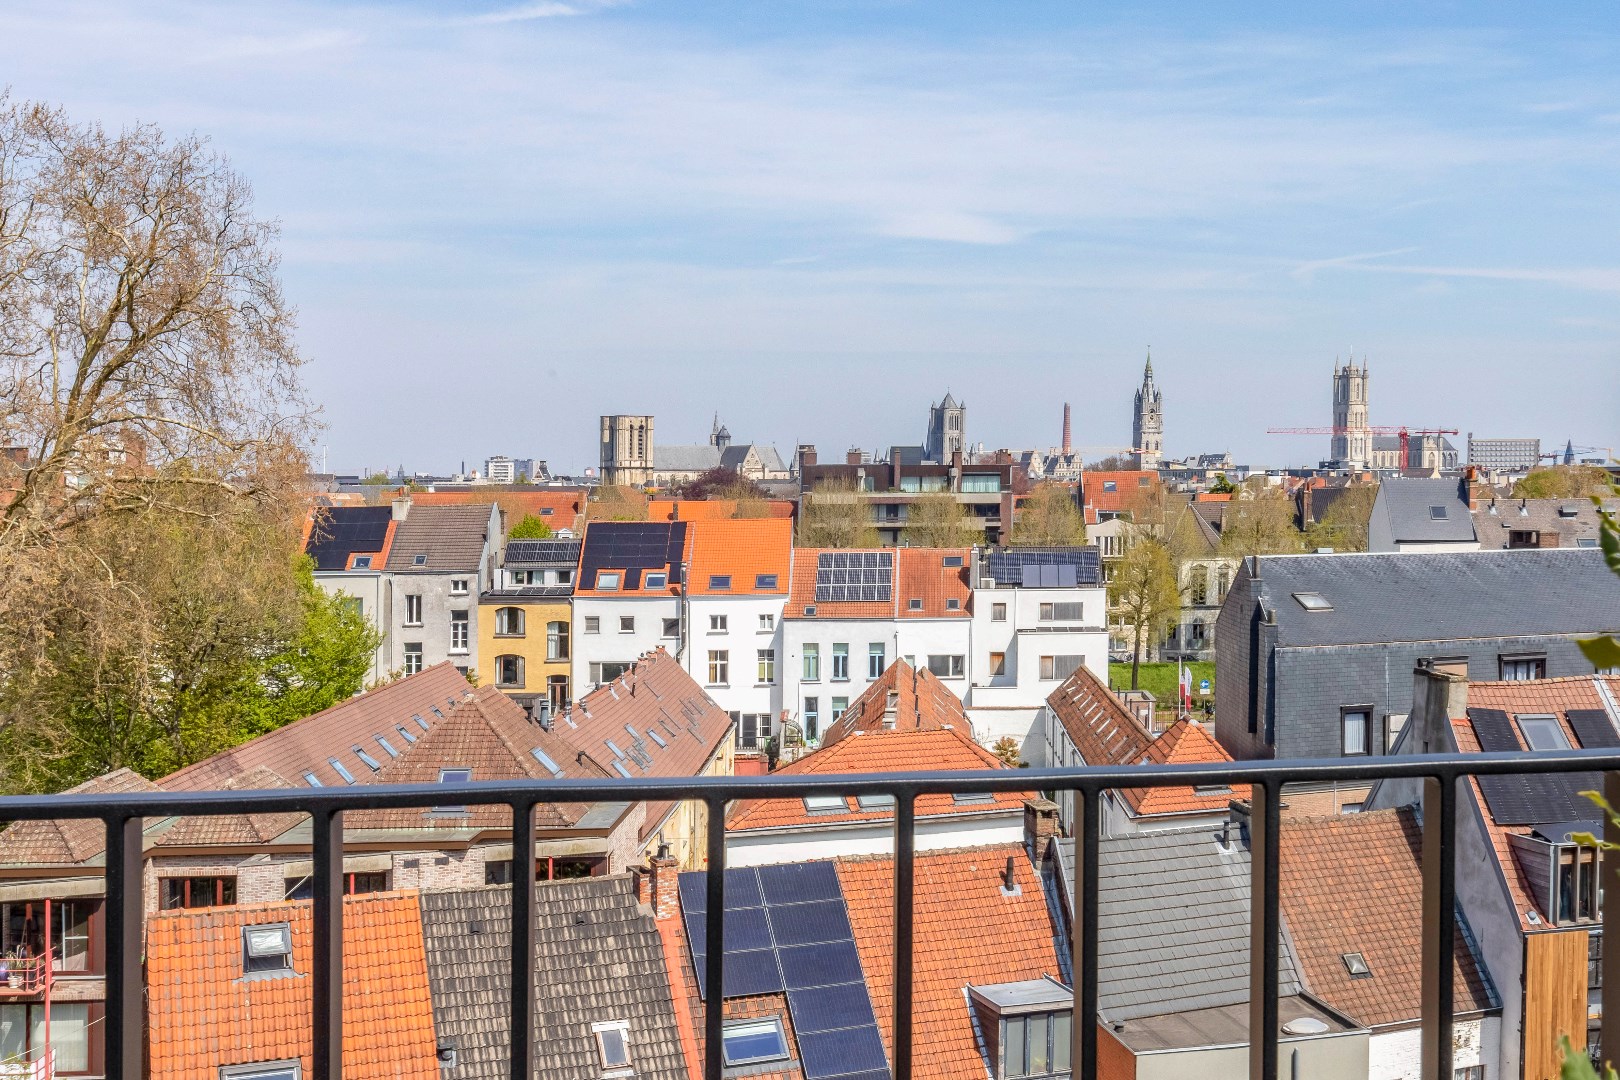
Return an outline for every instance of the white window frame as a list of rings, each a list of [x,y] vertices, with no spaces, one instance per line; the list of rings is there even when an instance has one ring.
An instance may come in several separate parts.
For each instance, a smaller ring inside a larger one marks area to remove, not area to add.
[[[584,616],[583,634],[600,634],[600,616],[594,615]]]
[[[602,1069],[609,1075],[628,1074],[633,1071],[633,1056],[630,1051],[629,1026],[628,1021],[614,1020],[591,1023],[591,1031],[594,1037]],[[609,1031],[618,1032],[624,1059],[621,1063],[610,1061],[602,1034]]]
[[[469,594],[469,580],[465,578],[457,578],[451,580],[450,595],[455,596],[465,596]]]
[[[301,1062],[295,1060],[277,1061],[221,1066],[219,1070],[220,1080],[266,1080],[273,1077],[289,1077],[293,1080],[302,1080]]]
[[[709,620],[709,633],[728,633],[729,616],[725,614],[710,614],[708,618]]]
[[[729,686],[729,650],[708,650],[708,686],[715,687],[724,687]]]

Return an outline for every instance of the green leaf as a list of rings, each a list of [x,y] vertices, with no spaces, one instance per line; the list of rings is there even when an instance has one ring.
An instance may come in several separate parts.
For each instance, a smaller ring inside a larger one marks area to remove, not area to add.
[[[1620,642],[1611,636],[1601,636],[1593,638],[1580,640],[1578,644],[1584,654],[1599,670],[1611,668],[1620,668]]]

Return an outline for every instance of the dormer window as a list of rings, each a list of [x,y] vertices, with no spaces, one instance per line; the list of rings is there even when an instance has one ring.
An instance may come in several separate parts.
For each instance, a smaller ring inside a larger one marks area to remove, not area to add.
[[[1070,1075],[1073,1004],[1073,990],[1048,977],[1036,980],[968,988],[971,1003],[985,1036],[995,1080],[1019,1080]]]
[[[615,1020],[606,1022],[592,1023],[591,1029],[595,1038],[602,1068],[610,1072],[622,1070],[628,1072],[632,1066],[628,1045],[628,1025],[626,1021]]]
[[[244,974],[252,975],[292,970],[292,943],[289,923],[276,923],[263,925],[245,926],[242,931],[243,939]]]

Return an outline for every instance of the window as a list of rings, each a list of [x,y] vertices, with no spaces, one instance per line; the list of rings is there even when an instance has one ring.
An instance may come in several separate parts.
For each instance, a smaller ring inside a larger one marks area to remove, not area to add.
[[[708,654],[708,686],[729,686],[729,650],[711,650]]]
[[[728,616],[724,614],[711,614],[709,617],[709,631],[713,633],[728,632]]]
[[[45,1007],[43,1003],[20,1003],[0,1005],[0,1061],[5,1062],[9,1073],[16,1076],[47,1075],[43,1070],[36,1072],[22,1064],[32,1055],[41,1054],[46,1043]],[[51,1014],[50,1045],[54,1052],[57,1075],[89,1072],[89,1005],[53,1001],[50,1006]]]
[[[242,931],[244,954],[243,970],[245,974],[282,971],[290,971],[292,966],[292,944],[290,926],[286,922],[266,925],[245,926]]]
[[[991,611],[991,617],[993,622],[1005,622],[1007,619],[1007,607],[1006,603],[993,603]]]
[[[755,578],[755,590],[774,590],[778,588],[778,575],[774,574],[758,574]]]
[[[591,1024],[591,1028],[595,1037],[602,1067],[607,1070],[630,1069],[631,1063],[628,1047],[628,1024],[622,1020]]]
[[[818,735],[819,709],[819,698],[815,696],[805,697],[802,713],[804,728],[804,734],[807,739],[815,739]]]
[[[1538,531],[1530,530],[1510,530],[1507,547],[1511,549],[1540,547],[1540,535]]]
[[[908,602],[908,609],[911,611],[922,611],[924,606],[922,598],[911,598]]]
[[[513,654],[503,654],[495,658],[497,686],[503,688],[521,688],[525,685],[524,656]]]
[[[1530,750],[1535,751],[1552,751],[1573,749],[1556,717],[1548,715],[1542,716],[1533,716],[1521,715],[1516,717],[1519,728]]]
[[[1001,1045],[1002,1069],[1001,1076],[1010,1080],[1028,1077],[1043,1077],[1070,1073],[1071,1024],[1072,1011],[1050,1012],[1006,1017],[1002,1022]]]
[[[729,591],[731,588],[731,575],[710,575],[709,580],[709,589],[715,591]]]
[[[674,639],[679,637],[679,618],[665,618],[662,620],[661,633],[662,637],[666,639]]]
[[[495,610],[495,635],[517,637],[523,636],[525,632],[525,613],[522,608],[512,607],[502,607]]]
[[[1296,592],[1291,595],[1307,612],[1327,612],[1333,610],[1333,605],[1320,594],[1313,592]]]
[[[1040,661],[1040,679],[1044,681],[1062,681],[1067,679],[1083,664],[1083,655],[1056,655],[1054,656],[1041,656]]]
[[[1431,505],[1428,507],[1430,520],[1446,520],[1448,517],[1448,507],[1444,505]]]
[[[1001,676],[1006,674],[1006,657],[1004,652],[993,652],[989,654],[989,674],[993,676]]]
[[[427,566],[428,558],[426,554],[417,554],[413,556],[413,566],[418,567]]]
[[[236,878],[232,876],[209,876],[203,877],[169,878],[161,879],[160,905],[165,910],[231,905],[236,903]]]
[[[774,614],[767,613],[759,615],[759,632],[774,632],[775,622],[775,618]]]
[[[618,591],[620,582],[620,575],[617,573],[598,573],[596,587],[598,591]]]
[[[1501,681],[1526,681],[1546,678],[1546,656],[1504,656],[1499,659]]]
[[[372,556],[368,555],[355,556],[353,560],[352,569],[360,570],[363,569],[370,569],[372,565]]]
[[[547,623],[547,661],[560,661],[569,659],[570,654],[569,643],[570,626],[566,621],[552,621]]]
[[[1360,706],[1341,710],[1342,753],[1346,756],[1370,755],[1371,707]]]
[[[1385,737],[1384,746],[1386,754],[1392,752],[1400,735],[1404,729],[1408,719],[1409,714],[1401,713],[1386,714],[1385,723]]]
[[[781,1020],[775,1017],[728,1024],[723,1028],[722,1043],[724,1064],[729,1067],[785,1059],[789,1056]]]
[[[375,741],[381,746],[390,758],[394,758],[398,757],[399,753],[388,740],[381,734],[374,736]]]
[[[961,568],[964,564],[963,556],[958,555],[952,556],[943,556],[942,565],[946,568]]]
[[[1556,926],[1593,921],[1600,917],[1599,899],[1600,893],[1596,848],[1562,845],[1557,848],[1558,858],[1558,872],[1551,907]]]
[[[946,678],[962,678],[965,666],[964,656],[957,654],[950,654],[946,655],[932,654],[928,656],[928,670],[937,677]]]
[[[423,647],[421,643],[404,643],[404,662],[403,669],[405,675],[415,675],[423,670]]]
[[[831,698],[831,721],[835,724],[848,709],[848,697],[842,696]]]
[[[277,1062],[227,1066],[220,1068],[220,1080],[301,1080],[301,1064],[296,1061]]]
[[[811,814],[848,813],[849,809],[846,797],[838,795],[810,795],[804,797],[803,801],[806,812]]]
[[[412,626],[421,625],[423,620],[423,597],[417,593],[404,596],[405,604],[405,625]]]
[[[947,598],[946,603],[946,610],[960,610],[961,602],[959,598]]]
[[[1580,537],[1576,539],[1576,547],[1581,548],[1592,548],[1599,547],[1597,537]]]
[[[995,794],[987,792],[959,792],[952,795],[953,805],[989,804],[995,802]]]
[[[92,910],[100,908],[101,901],[59,900],[52,904],[51,939],[54,958],[53,970],[59,972],[86,972],[90,970],[90,917]],[[35,900],[0,905],[0,956],[40,956],[44,954],[45,934],[42,902]],[[0,1051],[0,1062],[7,1056]]]
[[[1454,1068],[1453,1080],[1485,1080],[1485,1065],[1474,1065]],[[1593,940],[1599,940],[1594,936]]]
[[[439,783],[444,784],[452,784],[467,783],[472,780],[473,772],[470,768],[457,768],[441,768],[439,774]],[[434,813],[465,813],[467,808],[464,804],[434,806],[432,809]]]
[[[615,680],[631,668],[631,662],[591,662],[590,667],[590,680],[593,684],[598,685]]]
[[[815,643],[807,643],[803,646],[802,667],[802,680],[808,682],[817,682],[820,678],[820,660],[819,645]]]
[[[1370,978],[1373,974],[1363,954],[1358,952],[1342,953],[1342,960],[1348,973],[1351,978]]]
[[[757,684],[762,685],[775,684],[775,649],[762,649],[757,651]]]
[[[584,633],[589,634],[596,634],[600,633],[600,616],[586,616],[584,619]]]
[[[1208,599],[1208,572],[1206,567],[1193,567],[1191,574],[1190,602],[1195,606],[1205,606]]]
[[[859,810],[864,812],[879,811],[891,811],[894,805],[893,796],[878,794],[864,794],[857,796],[857,803]]]
[[[452,579],[451,583],[450,594],[453,596],[464,596],[469,594],[469,579]]]
[[[619,632],[622,634],[633,634],[635,631],[635,618],[632,616],[620,616],[619,621]]]
[[[464,652],[468,651],[469,631],[468,610],[453,610],[451,614],[450,627],[450,652]]]
[[[847,681],[849,677],[849,645],[844,643],[834,643],[832,647],[832,665],[831,678],[835,681]]]
[[[350,748],[362,762],[374,772],[380,771],[381,766],[380,762],[358,745],[355,745]]]
[[[886,667],[886,648],[884,643],[870,643],[868,653],[868,668],[867,675],[868,679],[877,679],[882,675]]]
[[[667,573],[660,572],[646,574],[644,581],[644,589],[649,590],[661,590],[666,588],[668,579]]]
[[[1083,603],[1041,603],[1039,611],[1039,619],[1043,622],[1079,622],[1083,620]]]

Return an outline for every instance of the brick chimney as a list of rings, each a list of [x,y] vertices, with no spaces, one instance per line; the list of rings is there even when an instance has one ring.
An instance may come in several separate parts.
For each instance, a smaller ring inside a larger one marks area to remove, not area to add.
[[[406,519],[411,506],[411,498],[408,493],[394,499],[392,503],[392,521],[402,521]]]
[[[1062,453],[1065,457],[1071,454],[1071,413],[1070,404],[1065,402],[1063,408],[1062,439]]]
[[[798,462],[801,475],[806,467],[814,467],[817,463],[817,451],[815,446],[811,444],[800,444],[797,449]]]
[[[1044,798],[1026,800],[1023,806],[1025,840],[1032,860],[1038,863],[1043,859],[1051,839],[1059,834],[1059,806],[1054,802]]]
[[[862,464],[863,452],[858,448],[851,448],[846,451],[845,465],[856,466]]]
[[[663,920],[676,917],[679,913],[678,884],[679,865],[677,860],[669,854],[668,844],[664,844],[659,847],[658,853],[650,860],[650,901],[656,920]]]

